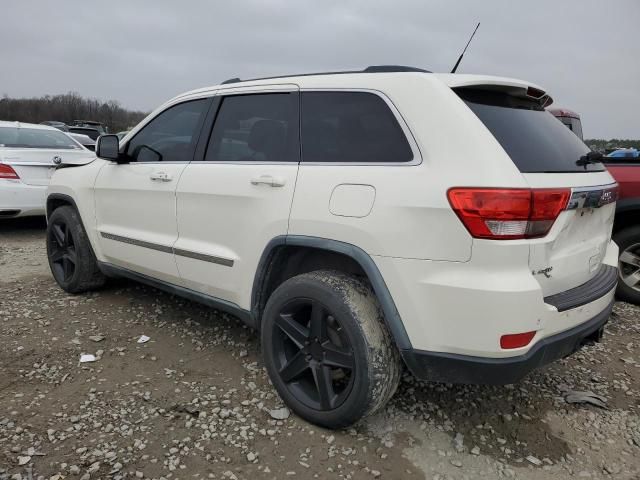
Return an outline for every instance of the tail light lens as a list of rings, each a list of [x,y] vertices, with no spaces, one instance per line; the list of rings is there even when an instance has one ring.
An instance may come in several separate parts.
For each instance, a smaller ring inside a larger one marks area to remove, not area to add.
[[[13,168],[9,165],[0,163],[0,179],[18,179],[20,178]]]
[[[495,239],[518,239],[543,237],[548,233],[559,214],[566,208],[571,194],[571,189],[507,189],[485,188],[453,188],[448,191],[448,198],[452,207],[467,229],[474,238]]]
[[[501,336],[500,341],[500,345],[502,349],[511,349],[520,348],[525,346],[529,344],[534,337],[537,331],[532,331],[530,332],[521,333],[515,334],[510,334]]]

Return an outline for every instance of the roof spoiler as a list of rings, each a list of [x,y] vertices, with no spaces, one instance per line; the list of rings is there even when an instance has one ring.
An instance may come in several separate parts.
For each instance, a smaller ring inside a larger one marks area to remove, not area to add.
[[[489,92],[494,92],[503,93],[513,97],[534,101],[544,108],[550,106],[553,102],[553,98],[540,88],[530,86],[510,84],[469,84],[456,87],[452,87],[456,90],[481,90]]]

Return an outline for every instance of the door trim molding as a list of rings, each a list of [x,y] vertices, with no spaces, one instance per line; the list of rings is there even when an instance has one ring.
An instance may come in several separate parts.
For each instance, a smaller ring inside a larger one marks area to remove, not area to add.
[[[142,247],[158,251],[165,253],[173,253],[173,248],[169,246],[162,245],[135,239],[118,235],[113,234],[106,232],[101,231],[100,234],[103,238],[123,243]]]
[[[233,267],[234,263],[233,259],[225,258],[182,249],[178,249],[170,246],[144,241],[101,231],[100,233],[101,237],[110,240],[137,246],[175,255],[225,266],[229,267]]]

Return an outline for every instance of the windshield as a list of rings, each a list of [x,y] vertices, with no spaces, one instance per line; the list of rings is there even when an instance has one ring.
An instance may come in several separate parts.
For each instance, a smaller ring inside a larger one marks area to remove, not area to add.
[[[553,116],[534,101],[510,96],[504,93],[462,88],[455,91],[484,124],[497,140],[522,173],[603,171],[604,167],[600,162],[580,166],[575,162],[591,150],[580,139]]]
[[[4,127],[0,129],[0,147],[21,148],[58,149],[81,149],[81,147],[68,136],[64,133],[58,130],[38,129]]]

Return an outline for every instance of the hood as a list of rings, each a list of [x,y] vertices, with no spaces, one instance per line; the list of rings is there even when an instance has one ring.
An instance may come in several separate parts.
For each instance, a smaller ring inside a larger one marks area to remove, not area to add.
[[[88,155],[76,156],[69,156],[63,157],[61,162],[56,164],[57,167],[60,168],[86,165],[96,160],[97,158],[93,152],[88,151]]]

